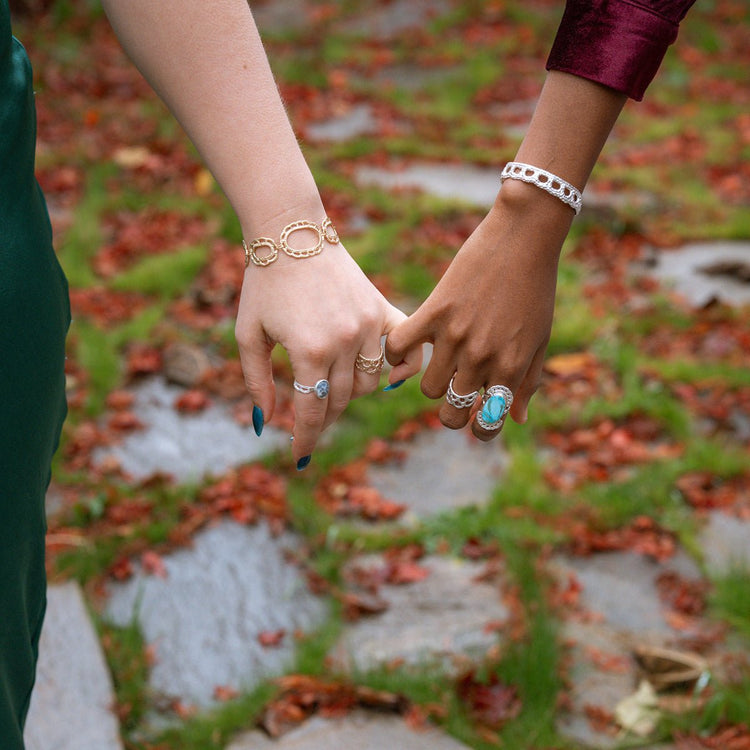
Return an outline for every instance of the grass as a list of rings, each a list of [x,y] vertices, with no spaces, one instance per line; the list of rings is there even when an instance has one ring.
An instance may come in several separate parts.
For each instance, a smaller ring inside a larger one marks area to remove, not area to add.
[[[617,385],[616,397],[602,391],[587,400],[553,407],[542,393],[533,400],[529,425],[506,424],[503,439],[510,456],[503,478],[487,503],[444,513],[406,529],[384,524],[365,527],[325,514],[314,501],[315,484],[336,467],[362,457],[372,438],[390,438],[405,421],[435,409],[414,379],[393,393],[378,392],[353,402],[303,475],[296,474],[286,451],[266,457],[265,464],[285,477],[293,527],[311,553],[307,564],[333,584],[340,584],[342,566],[352,555],[418,542],[431,554],[459,553],[468,540],[495,541],[502,552],[510,585],[519,590],[526,634],[480,668],[519,688],[523,712],[499,732],[505,748],[567,747],[555,730],[556,702],[563,688],[557,619],[547,602],[548,581],[538,562],[544,550],[560,548],[568,541],[554,522],[579,507],[602,527],[617,528],[644,514],[677,534],[685,548],[698,553],[695,518],[675,484],[684,473],[703,470],[725,479],[747,472],[747,452],[731,434],[700,435],[699,417],[673,393],[677,384],[718,384],[736,391],[750,386],[748,368],[727,360],[646,354],[640,342],[654,332],[684,337],[713,322],[712,312],[685,309],[664,292],[650,295],[645,310],[610,309],[596,315],[583,290],[596,281],[587,262],[576,258],[575,248],[595,230],[618,237],[631,232],[652,243],[667,229],[669,241],[709,238],[750,239],[750,215],[707,184],[707,172],[734,169],[749,150],[731,128],[747,115],[732,97],[691,104],[689,66],[672,50],[645,106],[627,106],[614,140],[593,179],[655,196],[653,208],[615,210],[575,223],[563,252],[550,354],[590,351]],[[363,98],[393,107],[402,129],[335,144],[302,143],[321,191],[368,220],[363,230],[344,241],[366,272],[410,300],[423,300],[434,286],[437,268],[457,250],[421,237],[425,216],[451,227],[456,217],[478,209],[414,192],[395,195],[383,189],[358,185],[353,175],[358,165],[419,158],[495,165],[512,156],[514,147],[491,112],[476,107],[477,93],[490,93],[519,73],[499,61],[536,55],[528,46],[553,35],[558,13],[538,4],[495,4],[500,20],[521,26],[524,33],[466,43],[463,33],[489,6],[474,0],[426,23],[424,44],[415,45],[406,33],[385,50],[356,33],[343,33],[318,22],[322,34],[282,33],[267,40],[274,69],[283,83],[314,86],[319,103],[337,95],[328,74],[335,69],[351,73],[344,104]],[[76,314],[69,342],[70,357],[86,378],[87,402],[71,414],[68,433],[81,420],[103,414],[106,395],[123,383],[123,353],[132,341],[194,340],[227,357],[236,355],[233,325],[219,324],[208,331],[187,330],[168,318],[169,303],[187,293],[209,256],[202,245],[147,257],[106,283],[96,275],[91,261],[106,240],[103,221],[114,211],[174,210],[201,217],[223,238],[240,246],[241,225],[216,189],[205,194],[159,183],[146,192],[133,189],[130,171],[103,160],[91,164],[82,146],[73,154],[87,175],[83,193],[58,244],[62,264],[74,289],[98,284],[147,296],[147,308],[122,324],[105,327]],[[57,457],[57,480],[81,488],[81,497],[64,523],[86,531],[86,545],[55,557],[53,574],[91,584],[118,558],[139,543],[164,544],[201,487],[135,486],[72,471]],[[146,729],[145,715],[152,710],[145,645],[135,624],[118,629],[99,621],[129,749],[220,750],[237,733],[250,727],[276,689],[268,681],[237,699],[161,733]],[[665,441],[685,446],[681,456],[637,466],[616,481],[584,484],[573,497],[554,491],[545,480],[540,440],[545,430],[586,428],[606,418],[621,423],[645,415],[657,421]],[[437,702],[447,709],[443,727],[474,749],[495,748],[457,697],[452,678],[428,670],[384,669],[352,676],[357,682],[402,693],[421,706]],[[713,580],[712,611],[740,639],[750,638],[750,571],[738,567]],[[744,80],[745,66],[721,59],[723,37],[710,9],[689,17],[680,40],[713,56],[706,73],[727,84]],[[707,730],[724,721],[747,721],[749,678],[736,684],[715,684],[704,710],[685,718],[683,725]],[[326,656],[343,628],[339,607],[332,605],[328,622],[299,642],[293,670],[315,675],[326,674]],[[668,143],[695,130],[706,154],[698,166],[683,159],[655,159],[637,167],[613,158],[624,150]],[[106,527],[107,508],[136,494],[152,500],[153,512],[127,529]],[[159,143],[184,144],[184,135],[159,102],[147,101],[138,110]],[[424,68],[426,84],[419,90],[378,85],[373,65]],[[51,55],[67,71],[81,61],[81,38],[60,28]],[[54,9],[60,25],[91,9],[91,0],[58,0]],[[39,154],[45,170],[68,159],[48,151]],[[367,4],[351,1],[341,7],[342,18],[363,12]],[[292,117],[310,115],[292,96],[288,104]],[[721,319],[739,326],[744,312]]]
[[[114,290],[137,292],[168,299],[180,296],[188,288],[205,264],[208,255],[206,246],[200,246],[182,249],[173,253],[146,257],[135,265],[119,274],[113,279],[111,286]]]
[[[711,602],[714,609],[719,616],[732,624],[734,628],[745,636],[745,638],[750,639],[750,568],[736,561],[727,573],[718,577],[714,578]]]

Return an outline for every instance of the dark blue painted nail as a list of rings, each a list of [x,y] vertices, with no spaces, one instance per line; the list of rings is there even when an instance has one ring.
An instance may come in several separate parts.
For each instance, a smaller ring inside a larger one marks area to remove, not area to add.
[[[297,463],[296,467],[298,471],[302,471],[304,469],[310,464],[312,456],[310,454],[299,459]]]
[[[252,411],[252,421],[254,430],[257,436],[260,437],[262,433],[264,425],[264,418],[262,410],[255,404]]]
[[[398,388],[406,382],[403,378],[402,380],[397,381],[383,388],[383,391],[386,392],[394,390]]]

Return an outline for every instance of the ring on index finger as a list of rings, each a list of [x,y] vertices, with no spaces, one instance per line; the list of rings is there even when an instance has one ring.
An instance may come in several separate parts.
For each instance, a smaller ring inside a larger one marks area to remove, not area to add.
[[[303,394],[309,394],[314,393],[317,398],[322,400],[328,397],[330,390],[329,380],[325,379],[321,379],[316,382],[314,386],[308,386],[301,384],[296,380],[294,380],[293,386],[296,391]]]
[[[455,375],[451,378],[446,395],[446,401],[451,405],[459,409],[469,408],[473,406],[479,394],[479,392],[475,390],[469,394],[463,395],[457,393],[452,389]]]
[[[494,431],[501,428],[513,401],[513,395],[510,389],[503,385],[493,385],[485,390],[482,400],[482,408],[477,412],[476,420],[480,427],[488,431]]]
[[[378,374],[382,369],[385,362],[385,353],[384,348],[381,344],[380,355],[376,358],[370,358],[364,357],[361,353],[356,356],[355,363],[355,368],[369,375]]]

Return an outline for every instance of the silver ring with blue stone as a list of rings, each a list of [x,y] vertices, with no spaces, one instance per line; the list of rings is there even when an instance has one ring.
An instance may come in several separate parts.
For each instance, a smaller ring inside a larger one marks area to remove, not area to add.
[[[308,386],[301,384],[295,380],[293,386],[295,390],[303,394],[307,394],[314,393],[317,398],[322,400],[328,397],[330,389],[329,381],[326,379],[322,379],[317,381],[314,386]]]
[[[480,427],[488,431],[494,431],[500,429],[509,410],[513,401],[513,395],[510,389],[502,385],[494,385],[487,389],[482,397],[483,407],[477,412],[476,420]]]

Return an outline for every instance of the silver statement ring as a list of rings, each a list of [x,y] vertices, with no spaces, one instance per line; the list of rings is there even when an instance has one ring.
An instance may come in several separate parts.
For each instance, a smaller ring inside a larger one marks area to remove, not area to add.
[[[314,393],[317,398],[322,400],[328,397],[330,389],[329,381],[326,379],[322,379],[317,381],[314,386],[308,386],[301,384],[295,380],[293,384],[294,389],[300,393],[305,394],[309,394]]]
[[[446,401],[451,405],[459,409],[469,408],[473,406],[480,393],[476,390],[466,395],[457,394],[453,389],[455,375],[451,378],[446,395]]]
[[[369,358],[365,357],[361,354],[358,354],[355,360],[355,368],[367,374],[373,375],[379,373],[383,368],[385,361],[384,347],[381,344],[380,355],[376,358]]]
[[[510,389],[503,385],[494,385],[486,389],[482,399],[482,408],[477,412],[476,420],[480,427],[488,431],[494,431],[500,429],[511,406],[513,401],[513,395]]]

